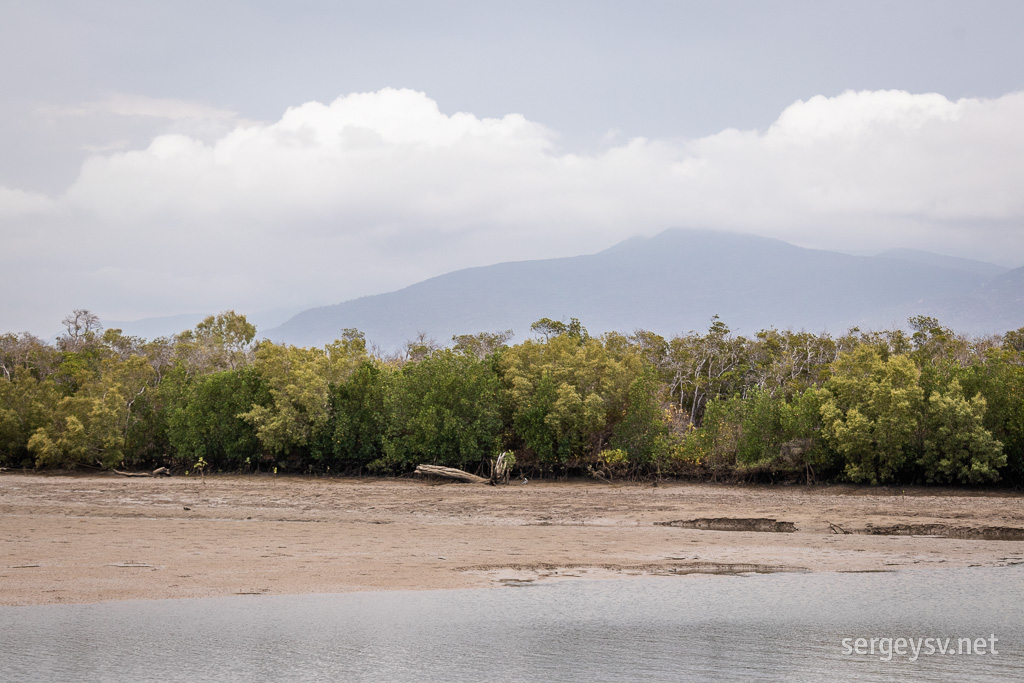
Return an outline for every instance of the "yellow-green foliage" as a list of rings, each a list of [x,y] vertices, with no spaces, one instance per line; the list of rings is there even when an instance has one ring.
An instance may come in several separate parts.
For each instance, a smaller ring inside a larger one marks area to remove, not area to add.
[[[529,340],[504,352],[500,358],[499,371],[502,377],[505,403],[514,427],[525,448],[544,464],[567,464],[586,461],[594,462],[611,437],[614,426],[625,417],[630,386],[643,370],[643,364],[639,355],[621,344],[618,336],[599,339],[578,336],[564,332],[544,342]]]
[[[135,402],[149,388],[154,372],[145,358],[135,355],[123,361],[108,357],[100,363],[100,371],[94,375],[83,370],[76,381],[80,386],[74,395],[64,397],[57,403],[50,424],[38,428],[29,440],[28,449],[35,454],[37,467],[70,467],[82,464],[99,464],[104,467],[115,467],[124,457],[124,448]]]
[[[360,332],[348,331],[344,337],[322,348],[305,348],[264,342],[256,350],[255,367],[268,383],[272,401],[269,405],[256,405],[240,416],[256,428],[258,438],[265,449],[271,452],[286,454],[306,448],[310,445],[314,433],[325,426],[330,417],[331,387],[341,383],[354,372],[366,357],[365,342]]]
[[[18,466],[189,467],[201,457],[213,469],[405,473],[424,461],[483,470],[500,451],[514,452],[523,471],[620,476],[805,477],[873,483],[1024,483],[1024,328],[999,337],[966,338],[921,315],[908,321],[912,334],[898,330],[864,332],[854,329],[840,337],[770,329],[743,338],[715,317],[706,332],[692,332],[667,339],[648,331],[591,337],[578,321],[538,320],[531,329],[539,337],[508,347],[511,331],[458,335],[453,349],[441,349],[425,335],[408,345],[404,359],[371,357],[360,332],[348,329],[337,342],[316,349],[255,342],[255,330],[242,316],[226,311],[171,339],[144,340],[100,328],[96,316],[79,309],[64,321],[67,331],[53,346],[29,335],[0,334],[0,466]]]
[[[828,444],[844,457],[846,464],[845,473],[852,481],[882,483],[895,480],[910,457],[920,425],[923,392],[918,383],[920,372],[907,355],[892,355],[885,361],[873,347],[862,346],[840,356],[835,365],[833,377],[825,384],[821,408],[822,432]]]
[[[979,394],[969,401],[964,397],[959,382],[954,380],[946,393],[933,392],[928,401],[927,422],[927,431],[920,463],[923,467],[928,481],[940,483],[967,483],[976,484],[998,479],[998,468],[1005,466],[1007,459],[1002,446],[982,424],[986,409],[986,400]]]

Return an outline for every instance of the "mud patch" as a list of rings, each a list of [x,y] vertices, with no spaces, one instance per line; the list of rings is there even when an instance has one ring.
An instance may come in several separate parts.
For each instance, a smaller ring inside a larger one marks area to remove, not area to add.
[[[974,540],[996,540],[1019,541],[1024,540],[1024,528],[1010,527],[983,526],[977,527],[955,526],[944,524],[900,524],[876,526],[869,523],[862,529],[854,529],[853,533],[870,535],[905,536],[925,536]]]
[[[661,571],[651,572],[658,574],[675,574],[679,575],[694,574],[741,574],[802,573],[810,570],[806,568],[782,565],[774,565],[750,563],[723,563],[698,562],[666,567]]]
[[[792,533],[798,531],[794,523],[767,518],[699,518],[690,520],[679,520],[654,523],[659,526],[718,531],[734,531]]]
[[[535,579],[529,578],[525,579],[513,578],[499,579],[501,584],[508,587],[521,587],[534,585]]]
[[[537,583],[573,579],[614,579],[628,577],[655,576],[680,576],[697,574],[737,575],[800,572],[810,571],[803,567],[749,563],[730,563],[696,562],[682,563],[672,562],[668,563],[577,565],[572,564],[558,565],[545,563],[496,565],[481,565],[459,568],[463,572],[485,576],[499,585],[511,587],[533,585]]]

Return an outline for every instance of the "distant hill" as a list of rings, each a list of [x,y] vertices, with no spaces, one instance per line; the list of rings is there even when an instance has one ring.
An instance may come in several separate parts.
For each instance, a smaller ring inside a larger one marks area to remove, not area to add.
[[[123,334],[151,340],[160,337],[171,337],[185,330],[192,329],[208,315],[196,313],[170,316],[148,318],[131,321],[101,320],[104,329],[121,329]]]
[[[870,257],[801,248],[778,240],[720,232],[676,229],[648,238],[632,238],[597,254],[567,258],[504,263],[448,273],[395,291],[304,311],[264,335],[270,339],[301,345],[321,345],[337,338],[342,328],[356,327],[384,349],[395,349],[421,331],[446,344],[453,335],[512,328],[520,338],[529,336],[529,325],[542,317],[566,320],[576,316],[593,334],[611,330],[630,332],[641,327],[667,336],[705,328],[716,314],[735,331],[747,334],[771,327],[842,333],[852,326],[875,329],[904,325],[909,315],[935,315],[944,325],[970,333],[1001,332],[1024,325],[1024,304],[1015,283],[1024,281],[1024,268],[989,276],[967,259]]]
[[[192,329],[209,315],[215,315],[224,311],[212,311],[207,313],[200,313],[148,318],[131,321],[101,320],[104,328],[117,328],[122,330],[123,334],[151,340],[160,337],[171,337],[186,330]],[[237,310],[236,312],[245,314],[248,321],[256,326],[259,333],[279,325],[296,315],[300,310],[296,308],[251,312]]]
[[[964,258],[937,254],[930,252],[911,249],[891,249],[877,255],[883,258],[889,258],[949,268],[971,272],[986,277],[994,277],[1005,273],[1011,269],[996,264]]]
[[[988,280],[970,298],[970,306],[961,312],[959,322],[966,329],[994,329],[1000,331],[1012,330],[1024,327],[1022,316],[1024,309],[1024,267],[1020,267]]]

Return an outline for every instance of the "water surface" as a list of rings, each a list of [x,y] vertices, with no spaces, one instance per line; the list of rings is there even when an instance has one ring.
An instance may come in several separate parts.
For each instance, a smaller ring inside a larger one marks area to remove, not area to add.
[[[242,596],[201,600],[131,601],[87,605],[0,607],[0,679],[12,681],[331,681],[595,681],[644,680],[649,682],[699,680],[752,681],[928,681],[955,680],[1000,681],[1024,679],[1024,567],[847,574],[835,573],[666,577],[608,581],[571,581],[492,590],[394,592],[293,596]],[[928,638],[986,637],[995,634],[997,655],[898,656],[860,655],[844,652],[843,638]]]

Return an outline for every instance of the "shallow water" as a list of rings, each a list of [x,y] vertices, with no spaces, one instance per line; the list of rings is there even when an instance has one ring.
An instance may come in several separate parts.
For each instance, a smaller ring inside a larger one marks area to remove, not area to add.
[[[666,577],[608,581],[572,581],[493,590],[397,592],[294,596],[243,596],[201,600],[131,601],[91,605],[0,608],[0,679],[8,681],[226,681],[327,680],[388,681],[711,680],[860,681],[1021,680],[1024,673],[1024,567],[850,574],[796,574]],[[873,654],[858,655],[843,648],[843,638],[951,638],[954,649],[958,637],[982,638],[997,637],[996,654],[920,655],[912,662],[912,652],[884,661],[882,640]]]

